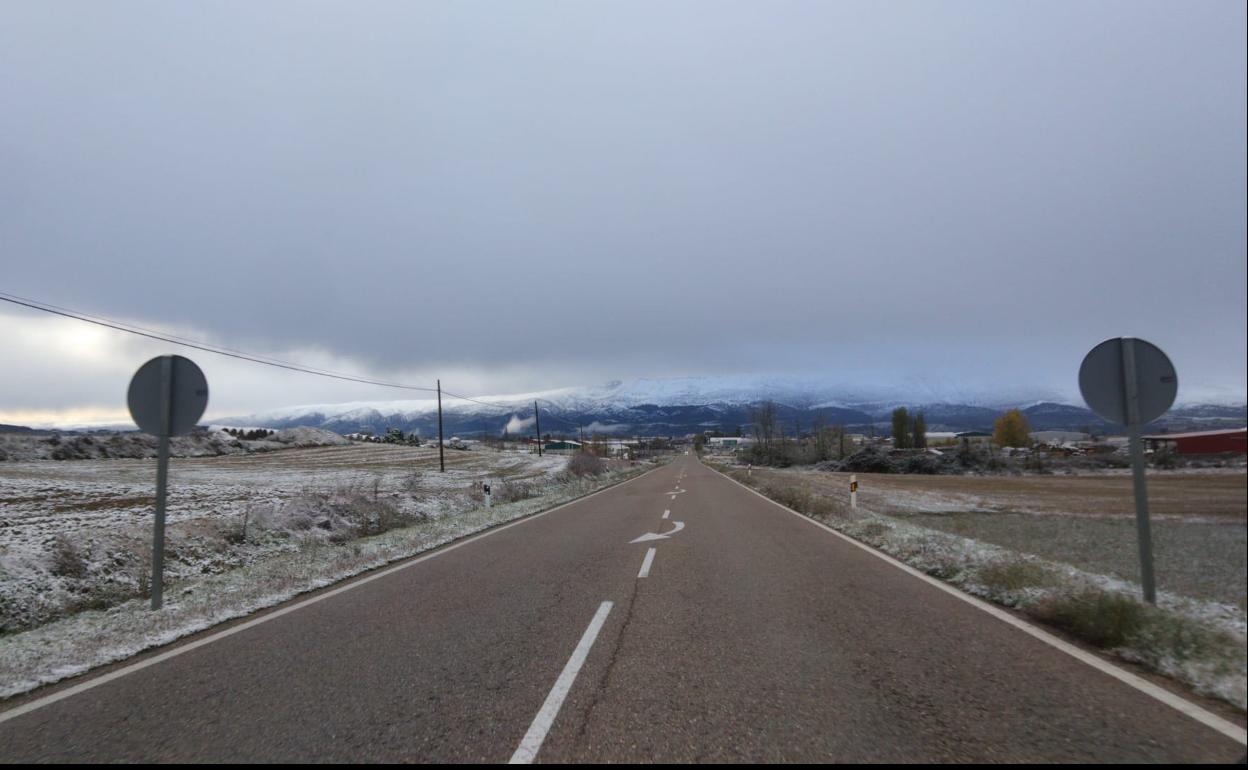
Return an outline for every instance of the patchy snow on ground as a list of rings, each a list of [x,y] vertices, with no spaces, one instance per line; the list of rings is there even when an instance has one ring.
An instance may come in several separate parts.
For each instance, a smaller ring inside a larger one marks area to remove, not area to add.
[[[1089,590],[1103,591],[1135,598],[1141,594],[1139,585],[1118,578],[1086,572],[1065,564],[1040,559],[964,537],[936,531],[864,511],[860,518],[818,517],[821,521],[923,571],[945,580],[974,595],[1008,606],[1022,608],[1032,607],[1060,594],[1072,595]],[[1227,701],[1242,709],[1248,706],[1248,659],[1245,655],[1248,633],[1244,612],[1236,606],[1158,592],[1158,607],[1190,625],[1226,632],[1234,641],[1196,654],[1177,655],[1165,648],[1170,640],[1151,640],[1164,644],[1128,643],[1111,650],[1116,654],[1191,685],[1197,692]],[[1044,575],[1041,585],[1003,585],[990,576],[1001,570],[1016,570],[1023,564]]]
[[[437,472],[437,449],[349,443],[344,445],[230,456],[182,458],[171,460],[167,513],[166,577],[171,580],[229,571],[295,548],[294,542],[319,535],[340,542],[420,521],[456,514],[480,502],[479,483],[490,480],[513,499],[540,493],[563,473],[566,457],[540,457],[523,452],[449,452],[446,473]],[[84,609],[105,607],[146,591],[150,584],[150,545],[154,499],[155,462],[146,458],[66,462],[42,461],[0,463],[0,633],[23,630]],[[297,428],[291,442],[320,440]]]
[[[967,493],[941,492],[926,490],[883,490],[864,487],[860,487],[859,498],[864,506],[884,508],[886,507],[926,513],[946,513],[972,511],[991,511],[996,509],[979,495]]]
[[[155,613],[135,590],[103,597],[100,606],[74,606],[61,617],[0,638],[0,697],[10,697],[156,646],[479,531],[576,498],[644,472],[653,465],[616,468],[597,478],[565,475],[566,457],[490,452],[454,453],[446,474],[430,472],[430,452],[395,447],[364,445],[326,450],[309,450],[288,477],[247,466],[223,468],[209,460],[188,461],[180,474],[183,483],[228,491],[221,496],[235,504],[228,514],[216,514],[216,504],[184,508],[182,521],[204,530],[170,536],[165,608]],[[73,595],[72,580],[85,579],[107,583],[110,559],[126,562],[99,542],[123,543],[130,537],[140,554],[150,546],[148,527],[138,532],[126,529],[128,508],[114,518],[53,533],[33,525],[0,546],[1,611],[12,612],[13,585],[29,579],[54,596]],[[496,504],[485,508],[479,490],[482,479],[493,481]],[[264,490],[258,506],[229,497],[243,490]],[[87,496],[115,493],[119,482],[98,480]],[[212,558],[190,546],[211,542],[222,564],[211,570]],[[307,481],[308,466],[320,467],[315,488]],[[63,553],[65,538],[71,538],[72,554]],[[360,479],[360,467],[372,467],[374,472]],[[499,493],[506,488],[513,501],[506,503]],[[424,469],[412,472],[412,462],[424,462]]]
[[[65,460],[132,459],[157,457],[159,439],[150,435],[136,432],[83,434],[37,433],[0,434],[0,461]],[[171,439],[170,452],[172,457],[197,457],[246,454],[292,448],[348,445],[350,441],[339,435],[319,428],[297,427],[279,431],[265,439],[253,440],[239,439],[221,430],[197,430]]]

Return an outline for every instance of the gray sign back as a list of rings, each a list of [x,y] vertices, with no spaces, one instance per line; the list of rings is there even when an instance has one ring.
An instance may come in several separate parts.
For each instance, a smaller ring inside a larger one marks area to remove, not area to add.
[[[172,360],[172,400],[170,414],[170,436],[188,433],[204,413],[208,399],[208,388],[205,376],[197,365],[189,359],[178,355],[169,356]],[[132,417],[141,430],[151,435],[160,436],[162,428],[162,360],[164,355],[147,361],[132,378],[128,392],[128,405]]]
[[[1123,425],[1128,423],[1123,355],[1123,338],[1111,338],[1094,347],[1084,359],[1079,372],[1079,387],[1088,406],[1102,418]],[[1136,379],[1140,423],[1145,424],[1163,415],[1175,401],[1178,384],[1175,368],[1164,352],[1149,342],[1136,338],[1134,344]]]

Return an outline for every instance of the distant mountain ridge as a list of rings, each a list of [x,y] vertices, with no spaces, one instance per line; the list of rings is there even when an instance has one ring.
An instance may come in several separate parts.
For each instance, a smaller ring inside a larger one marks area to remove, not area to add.
[[[857,432],[889,430],[891,411],[899,405],[924,412],[929,431],[991,430],[994,419],[1008,408],[1022,408],[1034,430],[1091,430],[1098,433],[1119,433],[1122,428],[1104,421],[1082,406],[1065,403],[1048,393],[1017,391],[997,397],[988,394],[964,402],[940,399],[930,389],[909,399],[902,387],[876,389],[846,388],[817,378],[709,377],[616,381],[600,386],[488,397],[467,401],[446,397],[443,404],[446,435],[533,435],[533,401],[540,402],[543,433],[576,435],[582,428],[588,433],[663,435],[681,435],[710,430],[748,430],[754,409],[767,400],[775,403],[785,431],[809,431],[815,424],[842,425]],[[437,432],[435,399],[297,406],[217,422],[227,424],[280,428],[310,425],[342,433],[364,430],[380,433],[392,427],[430,437]],[[1248,421],[1248,405],[1193,404],[1175,408],[1148,429],[1169,431],[1241,427]]]

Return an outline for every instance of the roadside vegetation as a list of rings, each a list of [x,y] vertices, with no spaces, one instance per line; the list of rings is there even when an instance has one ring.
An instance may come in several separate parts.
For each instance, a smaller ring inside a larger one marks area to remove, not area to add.
[[[1141,602],[1136,582],[1104,568],[1115,562],[1085,560],[1079,567],[1063,560],[1063,551],[1071,542],[1087,549],[1107,550],[1104,543],[1088,542],[1083,524],[1129,530],[1130,522],[1111,522],[1082,514],[1065,517],[1042,513],[1015,513],[1014,532],[994,542],[977,538],[979,530],[936,529],[925,523],[933,518],[955,521],[959,513],[984,502],[962,492],[923,497],[899,489],[876,493],[852,510],[838,480],[834,494],[824,482],[830,474],[796,470],[746,469],[740,466],[712,463],[713,467],[786,506],[976,596],[1010,607],[1109,653],[1185,683],[1199,693],[1224,700],[1243,710],[1248,704],[1248,644],[1246,640],[1242,492],[1229,487],[1227,506],[1236,509],[1223,520],[1196,522],[1204,536],[1170,558],[1174,564],[1189,563],[1191,579],[1173,583],[1180,591],[1162,590],[1157,607]],[[1002,514],[980,509],[995,530],[1003,529]],[[1213,572],[1219,581],[1211,587],[1206,582],[1215,562],[1225,562]],[[1038,539],[1047,549],[1047,558],[1031,552]],[[1074,523],[1066,540],[1058,529]],[[897,499],[892,506],[885,503],[891,493]]]
[[[1071,475],[1130,469],[1129,456],[1110,443],[1093,441],[1088,449],[1034,444],[1026,416],[1018,409],[1007,410],[995,420],[993,432],[971,440],[942,439],[933,441],[927,430],[927,420],[922,411],[912,413],[905,407],[897,407],[891,414],[891,433],[879,436],[852,435],[844,425],[827,425],[817,420],[808,425],[785,424],[775,403],[765,402],[752,412],[749,430],[737,429],[737,435],[749,440],[732,455],[737,462],[748,465],[779,468],[810,467],[830,471],[931,475]],[[1166,448],[1149,454],[1149,464],[1162,470],[1226,468],[1243,470],[1248,465],[1242,456],[1181,456]],[[708,444],[708,434],[694,437],[694,444],[700,453]]]
[[[6,497],[6,482],[22,482],[21,475],[0,476],[0,501],[17,513],[0,544],[0,697],[10,696],[146,649],[479,531],[579,497],[649,470],[653,463],[608,463],[597,457],[561,457],[487,451],[465,452],[445,474],[436,472],[436,450],[363,444],[261,457],[193,459],[172,474],[183,482],[170,499],[194,500],[192,511],[172,508],[167,534],[165,608],[157,614],[147,610],[151,579],[150,498],[130,499],[116,482],[101,485],[98,494],[79,481],[71,484],[77,496],[62,515],[55,512],[56,495]],[[46,488],[50,469],[64,469],[76,480],[94,463],[10,465],[11,473],[38,472]],[[130,467],[109,464],[109,478],[121,477]],[[492,485],[492,506],[486,507],[481,482]],[[83,505],[96,505],[87,518],[75,518]],[[230,482],[252,480],[255,488]],[[309,473],[321,483],[308,487]],[[194,487],[186,485],[192,475],[199,476]],[[109,500],[122,508],[109,511]]]

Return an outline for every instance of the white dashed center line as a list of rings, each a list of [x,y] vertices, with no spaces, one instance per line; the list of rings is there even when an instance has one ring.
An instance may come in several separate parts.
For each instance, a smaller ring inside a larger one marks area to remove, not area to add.
[[[535,760],[545,738],[588,655],[613,605],[612,601],[604,601],[600,606],[524,737],[510,760],[510,764],[530,764]]]
[[[644,578],[648,577],[656,552],[655,548],[652,547],[648,549],[637,577],[640,578]]]

